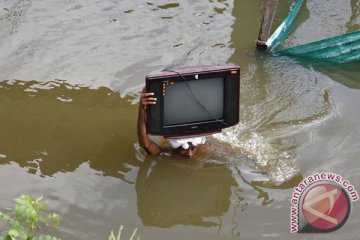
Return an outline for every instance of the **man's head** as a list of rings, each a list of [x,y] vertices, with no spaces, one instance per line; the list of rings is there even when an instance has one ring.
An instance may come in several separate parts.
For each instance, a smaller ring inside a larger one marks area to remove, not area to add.
[[[170,142],[171,146],[175,149],[182,155],[189,157],[193,157],[195,154],[198,148],[199,143],[200,144],[204,144],[206,140],[205,136],[201,136],[203,137],[186,138],[180,139],[171,139]]]
[[[192,158],[196,153],[198,146],[194,146],[190,141],[189,143],[189,147],[186,149],[185,149],[182,147],[177,148],[177,150],[181,155],[186,156]]]

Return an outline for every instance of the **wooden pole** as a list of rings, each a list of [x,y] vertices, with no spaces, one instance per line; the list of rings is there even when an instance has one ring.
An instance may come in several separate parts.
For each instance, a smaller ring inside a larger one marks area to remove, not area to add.
[[[265,6],[265,10],[261,24],[257,42],[256,43],[258,49],[260,49],[264,50],[267,48],[266,43],[269,37],[271,28],[275,13],[278,1],[279,0],[264,0],[266,1]]]

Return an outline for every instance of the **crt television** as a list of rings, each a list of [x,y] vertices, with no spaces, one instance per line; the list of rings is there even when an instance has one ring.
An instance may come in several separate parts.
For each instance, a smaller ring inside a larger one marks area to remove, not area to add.
[[[176,138],[195,135],[204,135],[219,132],[223,129],[237,124],[239,120],[240,71],[238,66],[232,65],[230,66],[182,67],[165,69],[159,72],[155,72],[151,73],[146,76],[146,91],[154,93],[157,100],[156,105],[150,105],[147,109],[147,125],[148,133],[154,135],[161,135],[167,138]]]

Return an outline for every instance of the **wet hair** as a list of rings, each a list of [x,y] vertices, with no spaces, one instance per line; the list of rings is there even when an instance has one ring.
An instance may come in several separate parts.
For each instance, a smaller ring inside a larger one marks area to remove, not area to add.
[[[197,147],[198,146],[195,146],[191,143],[193,142],[187,142],[189,146],[187,149],[185,149],[181,146],[176,149],[182,150],[184,150],[193,149]]]

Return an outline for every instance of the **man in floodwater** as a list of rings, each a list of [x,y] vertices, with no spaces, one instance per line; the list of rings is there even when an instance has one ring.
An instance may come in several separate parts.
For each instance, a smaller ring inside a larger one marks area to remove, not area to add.
[[[147,131],[147,119],[146,110],[148,105],[156,104],[157,100],[154,96],[154,93],[146,92],[145,87],[142,92],[140,97],[139,108],[138,123],[137,127],[139,144],[148,154],[153,155],[158,155],[162,153],[169,153],[176,152],[181,155],[189,157],[193,157],[196,155],[200,155],[205,154],[209,152],[208,146],[204,145],[205,141],[205,136],[191,138],[175,139],[171,139],[170,143],[173,149],[169,148],[160,147],[149,138]]]

